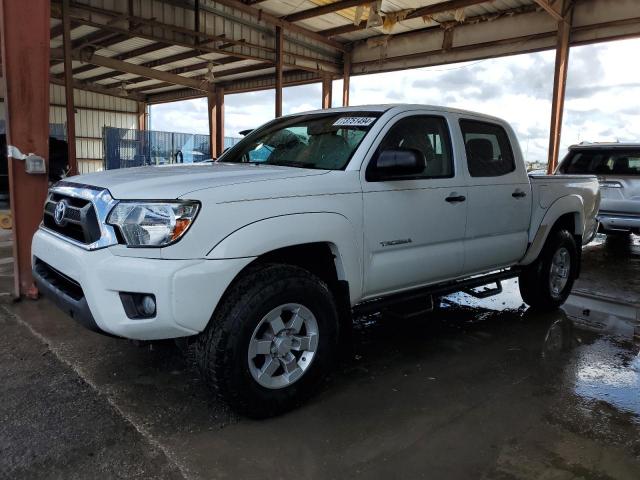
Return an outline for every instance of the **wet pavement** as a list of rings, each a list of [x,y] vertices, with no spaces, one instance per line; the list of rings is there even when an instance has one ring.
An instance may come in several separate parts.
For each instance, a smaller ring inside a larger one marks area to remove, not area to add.
[[[189,363],[171,343],[142,346],[86,332],[43,301],[1,306],[0,379],[3,385],[0,406],[0,478],[128,477],[165,478],[337,478],[640,479],[640,344],[638,334],[638,236],[630,243],[597,242],[586,249],[584,274],[566,308],[546,315],[530,312],[518,296],[516,281],[504,282],[504,293],[481,301],[460,293],[446,298],[437,312],[405,321],[382,314],[356,319],[351,352],[320,394],[302,408],[281,417],[260,422],[239,418],[212,400]]]

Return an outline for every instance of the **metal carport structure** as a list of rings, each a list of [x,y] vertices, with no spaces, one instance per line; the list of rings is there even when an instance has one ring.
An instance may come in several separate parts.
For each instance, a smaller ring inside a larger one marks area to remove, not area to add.
[[[336,0],[183,0],[29,0],[0,0],[3,85],[8,145],[46,157],[49,121],[66,122],[72,172],[91,170],[101,146],[96,130],[103,125],[145,129],[147,105],[207,96],[213,157],[223,148],[224,94],[275,88],[274,116],[282,115],[282,87],[322,82],[322,107],[331,106],[331,81],[343,77],[342,104],[349,104],[349,76],[556,49],[556,59],[548,168],[552,169],[558,158],[564,96],[570,46],[640,36],[640,3],[636,0]],[[11,155],[9,172],[14,231],[16,295],[34,294],[30,270],[30,239],[40,220],[47,183],[46,175],[26,174],[23,162]]]

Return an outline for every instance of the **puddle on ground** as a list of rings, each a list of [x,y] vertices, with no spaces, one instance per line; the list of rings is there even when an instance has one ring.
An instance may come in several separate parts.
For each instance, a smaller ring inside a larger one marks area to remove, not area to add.
[[[640,423],[640,354],[637,348],[627,345],[621,345],[607,338],[598,338],[592,343],[579,346],[575,349],[571,365],[567,372],[567,381],[573,383],[573,389],[576,395],[587,401],[600,401],[605,402],[620,410],[636,414],[635,422]]]
[[[640,306],[610,298],[579,292],[571,295],[560,311],[549,315],[567,315],[549,326],[542,350],[542,355],[559,350],[570,350],[568,360],[564,367],[564,381],[567,388],[585,402],[605,402],[619,410],[636,415],[635,420],[640,424]],[[443,298],[443,307],[451,309],[467,308],[478,318],[487,317],[486,311],[520,312],[524,315],[545,315],[530,313],[523,303],[518,290],[518,283],[516,279],[503,282],[503,293],[487,299],[479,299],[464,293],[457,293]]]

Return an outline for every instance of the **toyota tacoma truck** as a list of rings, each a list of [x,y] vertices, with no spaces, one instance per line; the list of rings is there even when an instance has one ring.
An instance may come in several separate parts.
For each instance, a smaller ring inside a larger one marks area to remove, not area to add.
[[[336,358],[340,335],[348,330],[352,315],[382,310],[406,314],[431,310],[437,298],[458,290],[480,295],[499,291],[503,279],[518,277],[523,301],[537,309],[554,309],[565,301],[579,272],[581,247],[594,236],[600,196],[596,176],[528,176],[514,131],[504,120],[466,111],[419,105],[387,105],[323,110],[281,117],[255,129],[213,163],[114,170],[67,178],[52,187],[45,202],[43,221],[32,242],[33,275],[39,290],[85,327],[113,336],[141,340],[174,339],[191,344],[200,373],[216,395],[240,412],[253,417],[272,416],[297,406],[316,389]]]

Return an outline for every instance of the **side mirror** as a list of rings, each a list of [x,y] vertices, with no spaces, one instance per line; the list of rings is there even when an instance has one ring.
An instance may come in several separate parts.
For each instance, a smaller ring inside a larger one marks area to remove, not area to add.
[[[391,178],[416,175],[424,171],[426,164],[426,160],[424,154],[418,150],[397,148],[395,149],[387,149],[379,152],[373,163],[372,176],[374,180],[393,179]]]

